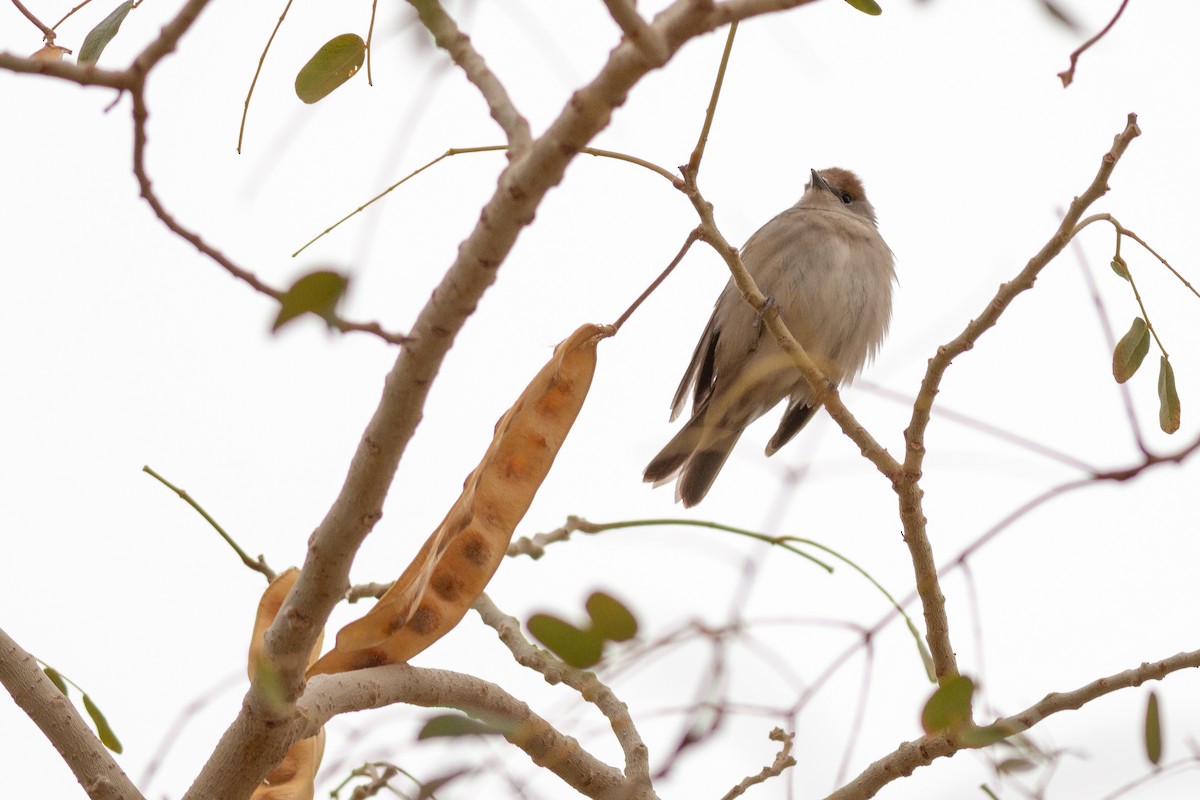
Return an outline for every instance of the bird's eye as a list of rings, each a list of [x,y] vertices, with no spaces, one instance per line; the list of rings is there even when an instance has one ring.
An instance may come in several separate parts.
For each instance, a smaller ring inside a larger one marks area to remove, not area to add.
[[[842,192],[841,199],[843,203],[848,205],[852,202],[852,198],[851,194],[847,192]]]

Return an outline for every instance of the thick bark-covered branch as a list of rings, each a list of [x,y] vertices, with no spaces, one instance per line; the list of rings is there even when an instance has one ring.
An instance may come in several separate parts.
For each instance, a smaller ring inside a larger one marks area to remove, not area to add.
[[[70,701],[49,679],[32,656],[0,629],[0,680],[15,702],[38,727],[62,757],[92,800],[143,800],[142,794],[125,774]]]

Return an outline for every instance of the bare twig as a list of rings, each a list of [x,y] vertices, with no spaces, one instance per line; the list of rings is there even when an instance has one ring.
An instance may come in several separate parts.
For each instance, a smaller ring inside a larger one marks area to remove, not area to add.
[[[56,30],[68,19],[91,2],[91,0],[83,0],[82,2],[72,8],[60,19],[52,26]]]
[[[378,0],[372,0],[371,7],[371,11],[368,28],[368,34],[365,41],[366,53],[367,78],[369,86],[373,86],[372,59],[372,54],[373,36],[375,25]]]
[[[1122,0],[1120,5],[1114,16],[1101,31],[1070,54],[1070,64],[1068,69],[1058,74],[1065,88],[1069,86],[1073,80],[1077,60],[1080,56],[1108,33],[1123,13],[1129,0]]]
[[[291,7],[293,0],[288,0],[262,51],[244,101],[243,112],[239,128],[236,152],[241,154],[249,107],[256,85],[271,46]]]
[[[696,144],[689,158],[687,165],[682,168],[685,180],[690,186],[695,186],[701,161],[705,151],[731,53],[737,30],[737,25],[736,21],[730,25],[721,59],[700,133]]]
[[[266,563],[264,556],[260,554],[257,559],[252,559],[207,511],[184,490],[174,485],[146,464],[143,470],[179,496],[203,517],[217,532],[235,552],[247,567],[264,575],[269,582],[275,580],[276,574]]]
[[[69,701],[49,679],[32,656],[0,629],[0,681],[16,703],[52,744],[92,800],[144,800],[142,795]]]
[[[677,254],[668,265],[651,283],[620,317],[613,324],[613,328],[618,331],[624,323],[673,271],[681,261],[691,247],[699,238],[699,230],[693,230],[686,238],[684,243]]]
[[[637,729],[626,705],[592,672],[572,668],[533,645],[522,634],[519,620],[502,612],[484,592],[475,602],[472,607],[489,627],[493,628],[519,664],[538,672],[551,684],[563,683],[575,690],[585,700],[595,705],[608,720],[625,756],[625,777],[632,785],[650,787],[648,750]]]
[[[312,735],[333,716],[344,713],[402,703],[425,707],[449,707],[501,723],[507,739],[525,752],[538,765],[552,772],[581,794],[593,798],[623,798],[627,800],[651,800],[656,797],[649,786],[625,777],[621,772],[590,755],[576,740],[561,733],[527,706],[496,685],[472,676],[443,670],[417,668],[403,664],[358,670],[351,673],[315,677],[287,725],[289,736],[297,739]]]
[[[936,564],[926,531],[926,519],[923,512],[923,491],[920,486],[925,450],[925,435],[936,395],[946,372],[955,357],[972,348],[982,335],[997,323],[1001,315],[1020,294],[1031,288],[1040,272],[1066,247],[1079,220],[1086,209],[1108,190],[1107,182],[1125,149],[1140,132],[1136,123],[1136,115],[1130,114],[1124,130],[1115,138],[1113,146],[1104,156],[1099,170],[1087,189],[1071,203],[1057,231],[1014,279],[1002,285],[983,311],[971,321],[960,335],[940,348],[931,360],[917,396],[909,426],[905,431],[906,453],[903,471],[895,474],[895,486],[899,499],[905,538],[911,555],[926,622],[926,633],[938,678],[958,673],[950,638],[944,598],[937,577]]]
[[[1180,653],[1157,662],[1149,663],[1100,679],[1066,693],[1052,693],[1023,711],[1008,717],[998,719],[991,725],[1014,734],[1025,731],[1053,714],[1081,708],[1090,702],[1118,690],[1135,687],[1152,680],[1161,680],[1171,673],[1200,666],[1200,650]],[[871,797],[893,780],[911,774],[916,768],[929,765],[937,759],[951,756],[962,750],[975,749],[981,745],[964,743],[949,735],[937,734],[903,744],[892,753],[868,766],[859,776],[828,796],[825,800],[864,800]]]
[[[492,117],[505,133],[512,158],[523,153],[530,146],[531,136],[528,122],[517,110],[503,85],[490,70],[483,58],[474,48],[468,36],[460,31],[454,21],[445,11],[438,0],[410,0],[419,15],[422,22],[433,36],[438,46],[445,50],[471,83],[480,91],[488,105]]]
[[[773,741],[780,742],[782,746],[771,765],[765,767],[758,773],[744,779],[723,796],[721,800],[732,800],[743,795],[750,787],[762,783],[771,778],[781,775],[786,769],[795,766],[796,760],[791,755],[795,734],[786,732],[779,728],[775,728],[768,736]]]

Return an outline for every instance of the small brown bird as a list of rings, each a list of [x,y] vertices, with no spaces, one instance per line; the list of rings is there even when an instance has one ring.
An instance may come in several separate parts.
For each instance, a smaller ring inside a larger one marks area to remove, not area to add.
[[[852,380],[876,352],[887,331],[892,310],[892,287],[895,279],[893,254],[878,232],[875,213],[857,176],[846,169],[811,170],[811,180],[798,203],[771,220],[750,237],[741,251],[741,259],[763,293],[773,300],[788,328],[825,375],[839,386]],[[702,501],[745,428],[787,397],[789,402],[776,431],[765,449],[770,457],[802,429],[819,406],[806,380],[779,348],[754,309],[744,301],[732,278],[720,295],[672,402],[672,422],[681,413],[688,391],[692,390],[692,416],[645,469],[644,480],[659,485],[677,477],[676,498],[689,508]]]

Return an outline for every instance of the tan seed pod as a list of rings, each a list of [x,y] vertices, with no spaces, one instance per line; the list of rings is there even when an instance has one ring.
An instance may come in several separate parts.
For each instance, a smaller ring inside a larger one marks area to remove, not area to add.
[[[302,740],[293,745],[283,759],[252,794],[251,800],[314,800],[314,779],[324,751],[325,735],[323,728],[316,736]],[[299,569],[291,568],[272,581],[262,596],[256,614],[248,661],[248,674],[252,680],[265,669],[262,659],[265,633],[274,620],[299,575]],[[320,651],[323,643],[323,634],[315,643],[309,661],[312,665]]]
[[[371,610],[339,631],[335,647],[310,668],[309,675],[343,672],[377,665],[406,662],[457,625],[499,566],[517,525],[528,509],[582,407],[596,368],[596,344],[616,332],[611,326],[584,325],[556,347],[554,355],[497,423],[494,438],[481,462],[464,483],[464,491],[404,573]]]

